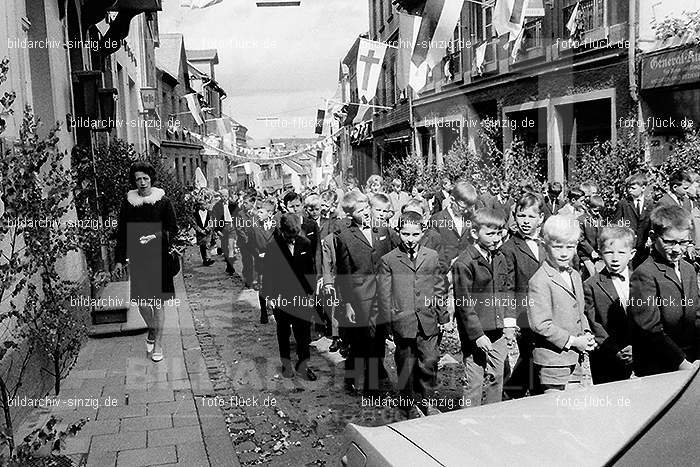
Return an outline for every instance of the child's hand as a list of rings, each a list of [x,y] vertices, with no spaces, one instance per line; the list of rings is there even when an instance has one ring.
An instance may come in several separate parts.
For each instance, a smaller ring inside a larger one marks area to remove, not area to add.
[[[617,358],[627,365],[631,364],[632,362],[632,347],[633,346],[629,345],[628,346],[620,350],[617,354]]]
[[[505,327],[503,331],[504,337],[506,338],[507,342],[512,343],[516,341],[516,328],[514,327]]]
[[[347,304],[346,305],[346,317],[349,322],[354,324],[356,323],[355,318],[355,313],[353,308],[349,303]]]
[[[452,321],[447,323],[440,324],[438,325],[440,332],[451,332],[453,329]]]
[[[589,346],[589,341],[590,343],[589,337],[586,335],[581,335],[574,338],[572,344],[572,348],[579,351],[580,352],[585,352]]]
[[[587,332],[583,335],[588,338],[588,345],[586,349],[587,352],[591,352],[597,348],[597,342],[596,344],[594,335],[589,332]]]
[[[493,350],[493,346],[489,338],[485,335],[483,335],[477,339],[475,343],[478,348],[486,353],[491,353]]]

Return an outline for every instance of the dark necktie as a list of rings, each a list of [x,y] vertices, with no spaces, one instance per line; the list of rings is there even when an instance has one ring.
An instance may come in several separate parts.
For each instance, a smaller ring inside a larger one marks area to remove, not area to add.
[[[620,281],[625,282],[626,280],[625,276],[623,274],[617,273],[610,273],[611,278],[618,278]]]
[[[639,199],[638,198],[635,202],[635,208],[637,212],[638,215],[641,215],[641,203]]]
[[[410,260],[415,264],[416,257],[416,253],[415,249],[408,249],[408,255]]]

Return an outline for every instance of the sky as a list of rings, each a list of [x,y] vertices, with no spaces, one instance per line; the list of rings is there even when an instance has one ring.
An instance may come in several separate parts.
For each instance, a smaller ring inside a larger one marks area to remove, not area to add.
[[[165,0],[158,19],[160,33],[183,33],[186,49],[217,48],[220,63],[215,67],[216,79],[228,96],[223,102],[223,111],[248,128],[248,133],[259,144],[276,137],[313,137],[317,109],[323,107],[323,99],[332,97],[337,87],[339,62],[344,57],[358,35],[367,32],[369,20],[368,0],[301,0],[301,7],[257,8],[255,0],[225,0],[221,3],[204,9],[191,10],[179,6],[179,0]],[[279,117],[279,121],[260,121],[260,117]]]

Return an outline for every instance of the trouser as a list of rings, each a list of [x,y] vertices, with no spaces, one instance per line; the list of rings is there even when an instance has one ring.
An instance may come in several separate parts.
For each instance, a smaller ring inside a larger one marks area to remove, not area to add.
[[[296,344],[296,350],[298,359],[297,368],[303,367],[307,365],[310,358],[310,321],[294,316],[278,308],[273,311],[276,320],[277,336],[281,361],[284,366],[289,365],[291,361],[290,356],[290,338],[293,331]]]
[[[464,389],[465,407],[472,407],[501,401],[502,397],[505,361],[507,357],[507,344],[502,329],[485,333],[492,343],[493,351],[488,354],[476,347],[475,342],[469,342],[471,353],[464,358],[466,385]]]
[[[265,297],[263,297],[260,293],[259,295],[260,313],[260,318],[262,323],[268,320],[267,301],[266,303]]]
[[[396,345],[394,357],[396,365],[398,378],[398,388],[406,403],[407,408],[413,405],[421,405],[425,406],[424,402],[433,386],[436,373],[437,363],[439,359],[438,348],[438,335],[425,336],[420,329],[416,338],[403,338],[395,336],[394,341]]]
[[[528,393],[533,394],[538,393],[537,382],[534,366],[532,362],[532,351],[534,347],[534,336],[530,328],[523,328],[520,335],[517,340],[519,352],[519,357],[517,362],[514,367],[505,387],[505,390],[509,397],[514,398],[518,398],[525,397]]]
[[[241,255],[242,267],[242,273],[245,284],[250,285],[252,284],[255,276],[254,267],[254,259],[253,255],[248,246],[239,241],[239,247]]]
[[[543,392],[547,393],[584,388],[592,385],[591,370],[589,358],[587,354],[583,354],[579,360],[575,365],[556,367],[542,366],[536,366]]]
[[[221,245],[224,258],[226,262],[226,271],[232,271],[233,269],[235,245],[236,243],[235,239],[236,239],[235,233],[232,226],[227,224],[222,230]]]
[[[200,243],[199,246],[200,254],[202,261],[206,261],[208,258],[208,246],[205,244],[207,243]]]
[[[326,335],[329,337],[339,337],[339,322],[337,314],[339,311],[340,307],[336,305],[335,301],[336,297],[335,294],[327,295],[329,294],[324,294],[323,301],[323,313],[325,317],[326,329]]]
[[[368,327],[352,327],[346,329],[344,339],[347,339],[349,346],[349,355],[345,362],[346,376],[346,382],[350,382],[359,388],[359,379],[362,377],[364,391],[377,391],[380,387],[380,382],[386,378],[387,374],[384,367],[385,347],[385,341],[384,334],[379,335],[379,328],[375,335],[371,336]]]

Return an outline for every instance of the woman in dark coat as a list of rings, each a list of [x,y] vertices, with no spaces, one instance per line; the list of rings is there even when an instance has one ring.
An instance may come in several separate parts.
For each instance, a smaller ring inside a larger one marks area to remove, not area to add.
[[[124,265],[128,260],[130,280],[131,301],[139,306],[140,312],[149,329],[146,345],[153,361],[157,362],[163,360],[162,334],[164,321],[163,302],[174,298],[173,272],[168,259],[171,242],[177,234],[176,215],[172,204],[162,189],[151,186],[155,179],[155,169],[149,163],[137,162],[130,167],[129,177],[132,184],[136,189],[129,191],[122,205],[118,223],[115,276],[123,275]]]

